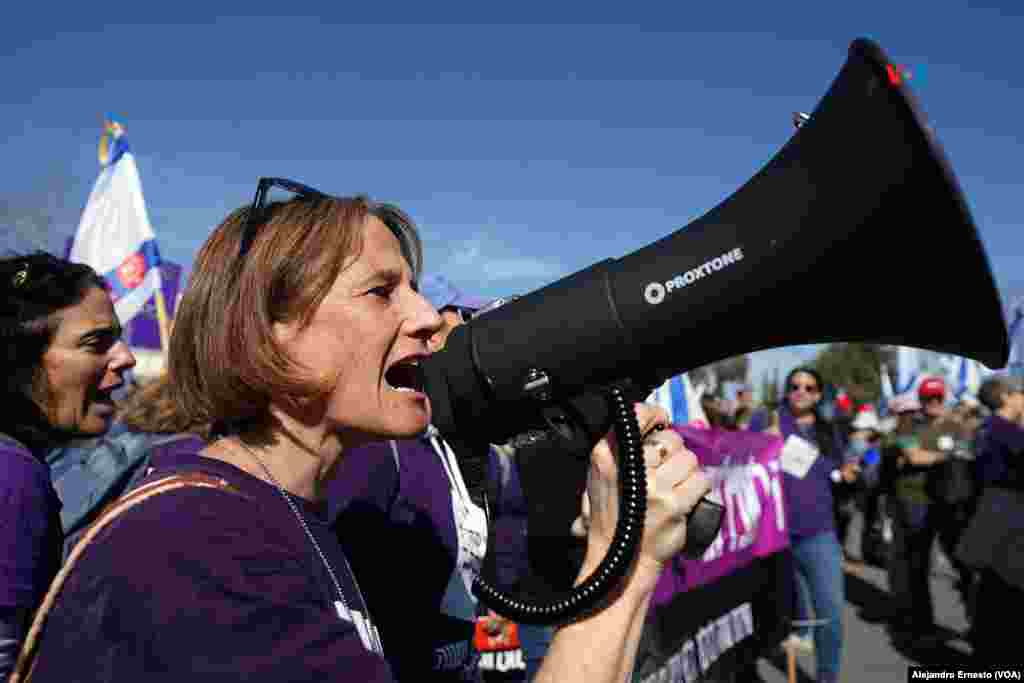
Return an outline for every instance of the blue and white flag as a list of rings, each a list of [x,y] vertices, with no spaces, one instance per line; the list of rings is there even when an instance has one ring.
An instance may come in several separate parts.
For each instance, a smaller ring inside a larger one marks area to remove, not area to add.
[[[123,324],[142,311],[147,300],[154,295],[160,286],[159,256],[155,235],[147,214],[137,167],[128,146],[123,127],[115,121],[108,121],[100,143],[99,158],[102,170],[95,183],[81,218],[70,252],[70,260],[87,264],[95,269],[107,282],[119,318]]]
[[[904,395],[914,390],[919,382],[921,362],[920,355],[917,349],[900,345],[897,350],[896,385],[894,389],[896,395]]]
[[[967,399],[977,400],[978,393],[983,377],[983,366],[971,359],[960,357],[958,361],[953,393],[955,400],[960,401]]]
[[[1024,376],[1024,301],[1020,301],[1015,307],[1013,320],[1010,325],[1009,330],[1010,354],[1007,369],[1008,374],[1019,376]]]
[[[887,415],[889,403],[896,395],[891,380],[887,365],[882,364],[880,370],[881,394],[881,399],[878,414],[882,416]]]
[[[700,401],[703,391],[694,389],[686,373],[672,377],[652,392],[647,401],[662,407],[668,412],[671,423],[677,425],[696,424],[709,425]]]

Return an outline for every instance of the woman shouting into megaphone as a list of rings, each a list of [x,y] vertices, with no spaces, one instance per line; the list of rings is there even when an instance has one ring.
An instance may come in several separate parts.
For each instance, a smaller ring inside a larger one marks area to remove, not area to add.
[[[181,484],[127,508],[94,535],[65,577],[59,601],[53,602],[34,653],[33,683],[53,681],[392,681],[386,634],[382,639],[339,541],[326,524],[322,492],[349,448],[376,440],[415,437],[431,423],[431,409],[417,366],[429,353],[428,340],[440,327],[439,315],[417,291],[422,249],[412,221],[397,208],[360,197],[336,199],[293,182],[262,180],[254,204],[232,212],[203,245],[178,312],[170,350],[168,378],[177,408],[196,422],[215,425],[211,439],[186,442],[151,459],[153,470],[136,491],[148,492],[168,482]],[[636,560],[610,600],[594,611],[558,629],[536,681],[622,681],[631,673],[644,618],[663,564],[684,546],[687,514],[710,486],[677,436],[665,430],[657,435],[648,469],[648,515]],[[608,436],[593,449],[587,491],[587,548],[581,580],[597,568],[613,538],[619,502],[614,437]],[[643,405],[636,410],[644,434],[668,423],[664,413]],[[263,203],[269,183],[294,192],[285,202]],[[32,655],[24,653],[18,675],[27,669]],[[365,533],[354,527],[340,534]]]

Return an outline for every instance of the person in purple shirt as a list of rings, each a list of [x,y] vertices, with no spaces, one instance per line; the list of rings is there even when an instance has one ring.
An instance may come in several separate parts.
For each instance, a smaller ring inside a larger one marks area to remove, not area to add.
[[[1003,486],[1011,488],[1024,489],[1024,479],[1020,478],[1024,471],[1019,465],[1020,457],[1024,452],[1024,431],[1021,421],[1024,416],[1024,384],[1020,377],[996,375],[987,379],[979,390],[979,400],[991,413],[980,428],[975,445],[977,478],[982,486]]]
[[[31,618],[59,568],[62,552],[61,507],[44,458],[51,448],[76,438],[100,435],[108,430],[113,411],[111,393],[123,384],[123,373],[135,363],[121,337],[121,328],[102,279],[89,267],[40,253],[0,259],[0,344],[3,350],[5,380],[2,391],[3,416],[0,420],[0,680],[8,679]]]
[[[375,609],[376,622],[388,645],[387,658],[398,680],[419,681],[478,681],[480,677],[473,640],[478,604],[470,589],[474,574],[481,570],[489,532],[487,514],[493,502],[482,498],[486,482],[478,482],[478,496],[472,496],[452,445],[448,444],[432,426],[416,439],[370,443],[345,455],[327,489],[329,516],[339,533],[339,539],[370,602],[381,606]],[[487,305],[487,300],[461,292],[442,275],[432,274],[422,276],[419,289],[441,316],[442,325],[427,341],[432,350],[443,348],[448,333]],[[416,564],[415,580],[395,580],[394,569],[408,565],[412,558]],[[423,615],[411,622],[412,614]]]
[[[1019,376],[995,375],[986,380],[979,389],[979,400],[991,413],[980,429],[975,441],[976,475],[980,487],[999,489],[1002,504],[997,519],[983,517],[975,528],[983,535],[982,544],[993,548],[989,566],[980,566],[974,600],[974,611],[969,637],[976,662],[988,664],[1019,660],[1019,638],[1014,629],[1005,627],[1006,614],[1019,614],[1024,607],[1024,585],[1010,579],[1020,574],[1021,552],[1013,549],[1024,547],[1020,532],[1024,522],[1024,428],[1020,425],[1024,415],[1024,384]],[[1001,546],[1010,550],[1004,554],[993,549]],[[1001,557],[1000,561],[992,561],[996,556]]]
[[[844,480],[850,481],[856,476],[851,467],[843,470],[841,441],[837,432],[818,410],[824,385],[821,375],[811,367],[797,367],[790,372],[785,383],[786,398],[778,410],[778,428],[786,442],[782,454],[784,496],[797,585],[805,587],[804,599],[810,601],[816,626],[812,628],[818,683],[834,683],[839,680],[843,632],[842,617],[844,598],[842,552],[836,533],[832,494],[833,483]],[[770,420],[768,413],[758,413],[752,420],[750,430],[755,431],[767,430]],[[811,616],[799,608],[798,615],[804,620]],[[798,607],[805,607],[798,599]]]
[[[341,545],[351,560],[352,568],[374,610],[375,621],[387,646],[387,658],[398,680],[419,681],[473,681],[479,679],[473,637],[479,605],[470,590],[473,574],[482,570],[484,544],[480,545],[470,567],[459,568],[460,544],[466,554],[467,521],[456,522],[459,506],[471,506],[458,465],[432,427],[420,438],[370,443],[346,454],[327,489],[328,517],[336,527]],[[516,493],[502,490],[497,482],[487,500],[494,535],[490,553],[500,552],[498,586],[514,582],[516,557],[506,556],[517,549],[506,537],[505,498]],[[497,451],[492,451],[492,468],[500,469]],[[489,529],[485,524],[481,540],[486,542]],[[516,485],[506,481],[505,490]]]
[[[174,403],[190,424],[215,426],[208,441],[194,440],[154,454],[140,488],[172,473],[202,476],[217,483],[167,491],[127,510],[96,535],[81,555],[51,612],[36,655],[33,683],[64,681],[394,681],[386,655],[388,644],[375,625],[374,604],[365,600],[341,543],[327,524],[324,491],[346,453],[374,441],[411,438],[424,432],[432,419],[418,364],[429,352],[427,341],[441,325],[438,314],[416,290],[422,252],[414,225],[400,209],[363,198],[333,198],[288,180],[264,179],[251,206],[233,211],[199,250],[187,291],[178,309],[168,357],[168,380]],[[664,564],[686,543],[685,516],[710,488],[694,457],[669,429],[665,412],[641,405],[636,408],[640,429],[653,446],[649,449],[647,517],[635,562],[607,605],[559,628],[537,679],[541,681],[622,681],[632,671],[642,623]],[[589,482],[588,552],[580,575],[590,575],[604,557],[614,535],[619,497],[613,446],[606,437],[593,449]],[[416,582],[421,563],[415,558],[392,573]],[[288,201],[263,202],[272,185],[295,192]],[[409,613],[409,623],[423,622],[434,614]],[[339,533],[358,535],[366,530],[348,527]]]
[[[515,466],[492,447],[482,497],[472,495],[474,482],[465,480],[457,452],[432,426],[416,439],[372,443],[346,454],[326,491],[329,516],[369,602],[382,606],[375,609],[376,622],[388,646],[387,658],[399,681],[480,681],[479,655],[472,640],[480,607],[470,588],[475,575],[484,570],[484,551],[489,546],[488,567],[496,585],[508,590],[517,582],[525,564],[525,511]],[[427,342],[433,351],[443,348],[449,333],[481,311],[493,310],[508,299],[488,300],[461,292],[444,276],[429,273],[421,279],[420,290],[442,317],[442,326]],[[415,558],[416,580],[396,580],[392,569],[408,565]],[[412,623],[409,615],[432,615],[422,616]]]

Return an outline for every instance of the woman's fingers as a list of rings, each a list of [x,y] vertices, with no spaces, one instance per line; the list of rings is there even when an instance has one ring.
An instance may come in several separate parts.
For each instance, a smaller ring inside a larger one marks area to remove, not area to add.
[[[644,403],[638,403],[633,406],[641,436],[646,435],[657,429],[665,430],[670,424],[669,414],[662,407]],[[598,445],[605,444],[611,450],[617,449],[617,440],[613,429]]]
[[[646,436],[643,443],[643,450],[645,463],[648,468],[653,469],[659,468],[672,452],[681,449],[685,450],[684,442],[678,433],[672,430],[663,430],[655,429]]]
[[[642,403],[635,404],[635,411],[641,434],[645,435],[658,428],[664,430],[670,425],[669,415],[663,407]]]
[[[645,461],[648,485],[647,514],[640,555],[662,563],[682,549],[686,533],[686,516],[710,489],[710,481],[700,470],[696,456],[686,448],[681,436],[673,430],[667,428],[670,424],[666,411],[660,407],[638,403],[635,408],[638,425],[643,436],[643,457]],[[587,490],[581,502],[581,514],[571,525],[571,533],[578,537],[588,537],[588,546],[596,550],[606,547],[611,541],[616,524],[618,503],[616,447],[613,433],[598,443],[593,450]]]
[[[711,490],[711,482],[708,476],[696,466],[691,467],[685,459],[679,456],[671,456],[660,469],[672,469],[673,473],[664,475],[667,480],[676,482],[672,487],[673,493],[676,498],[680,510],[684,516],[690,513],[700,500],[704,496]],[[696,462],[695,457],[689,452],[690,457]]]
[[[655,481],[659,487],[670,489],[686,481],[699,467],[697,460],[693,453],[687,450],[671,452],[658,464],[653,473]]]
[[[590,509],[589,496],[585,490],[582,497],[581,510],[581,514],[574,521],[571,527],[571,534],[577,538],[585,538],[589,529],[590,515]]]
[[[698,460],[693,452],[687,449],[680,435],[673,431],[666,431],[653,433],[647,440],[652,443],[652,448],[663,454],[659,461],[654,465],[652,474],[655,488],[669,493],[678,498],[677,502],[687,514],[710,488],[710,481],[700,469]]]

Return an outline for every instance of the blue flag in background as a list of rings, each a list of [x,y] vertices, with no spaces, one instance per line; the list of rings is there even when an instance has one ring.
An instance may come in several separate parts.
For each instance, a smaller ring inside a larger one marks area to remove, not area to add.
[[[954,390],[954,396],[957,401],[968,399],[977,400],[980,387],[985,378],[993,372],[977,361],[966,358],[959,358],[959,362]]]
[[[914,390],[919,380],[921,360],[918,350],[910,347],[899,346],[897,352],[896,384],[894,390],[896,395],[902,395]]]
[[[1018,376],[1024,376],[1024,300],[1016,304],[1014,311],[1014,318],[1010,325],[1008,334],[1010,345],[1010,352],[1007,369],[1007,373]]]
[[[69,260],[89,265],[101,275],[108,284],[118,317],[123,323],[136,316],[160,286],[160,258],[154,233],[148,217],[138,172],[122,126],[115,121],[108,121],[99,148],[100,174],[95,183],[84,210],[70,250]]]
[[[707,419],[700,402],[700,391],[694,389],[686,373],[672,377],[655,390],[647,400],[660,406],[668,412],[671,424],[682,425],[697,423],[708,425]]]

